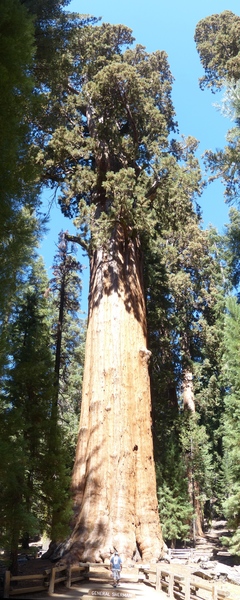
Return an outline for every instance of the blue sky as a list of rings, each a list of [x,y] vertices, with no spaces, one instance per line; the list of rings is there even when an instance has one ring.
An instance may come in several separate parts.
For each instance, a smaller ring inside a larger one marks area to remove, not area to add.
[[[207,91],[200,91],[198,84],[198,80],[203,73],[194,41],[194,31],[199,20],[211,14],[229,10],[236,14],[240,14],[239,0],[202,0],[198,2],[193,0],[72,0],[67,10],[100,17],[106,22],[124,24],[131,28],[137,43],[144,45],[149,53],[158,49],[167,51],[171,71],[175,79],[172,96],[181,135],[194,135],[199,141],[199,158],[205,150],[224,147],[226,132],[232,124],[212,105],[221,100],[221,94],[214,95]],[[224,202],[223,193],[224,189],[220,182],[210,185],[203,195],[200,202],[202,210],[203,226],[207,228],[210,223],[218,228],[221,233],[224,225],[228,220],[228,208]],[[71,222],[61,216],[59,209],[54,208],[49,225],[49,232],[45,237],[41,249],[47,269],[50,270],[59,232],[62,228],[72,230]],[[88,272],[86,269],[83,284],[84,310],[86,310],[86,302],[88,283]],[[83,257],[82,261],[87,267],[87,259]]]

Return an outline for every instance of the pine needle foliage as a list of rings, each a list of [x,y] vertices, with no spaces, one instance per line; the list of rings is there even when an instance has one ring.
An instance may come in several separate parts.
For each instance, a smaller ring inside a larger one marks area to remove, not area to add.
[[[53,396],[53,364],[49,344],[50,333],[47,321],[47,309],[44,293],[46,282],[43,273],[43,266],[40,259],[29,266],[11,312],[11,320],[8,328],[9,344],[8,368],[6,369],[1,391],[1,400],[2,406],[0,422],[1,432],[1,443],[3,452],[1,466],[1,494],[0,503],[1,507],[3,542],[11,551],[13,568],[17,569],[16,561],[19,539],[26,531],[30,534],[38,532],[45,519],[43,508],[43,485],[46,475],[44,467],[48,453],[48,434]],[[52,467],[48,464],[48,471]]]
[[[200,88],[208,87],[215,91],[225,85],[225,79],[237,81],[240,76],[240,44],[239,40],[240,26],[240,17],[228,10],[218,14],[213,14],[201,20],[197,25],[195,33],[195,40],[202,65],[205,71],[205,75],[200,80]]]
[[[228,312],[226,316],[225,325],[225,351],[223,359],[223,365],[226,389],[225,404],[225,415],[223,427],[224,435],[224,463],[226,476],[228,487],[228,494],[223,506],[229,525],[235,532],[232,539],[228,544],[231,552],[240,555],[240,540],[239,536],[240,514],[239,506],[240,492],[239,482],[240,478],[239,466],[240,462],[239,450],[240,446],[240,402],[239,396],[240,382],[239,359],[240,327],[240,307],[235,298],[230,296],[227,303]]]
[[[193,512],[191,504],[189,501],[187,490],[187,479],[182,480],[181,489],[178,480],[173,488],[168,487],[166,483],[163,483],[162,487],[158,490],[160,519],[161,519],[163,534],[165,540],[171,548],[175,548],[177,539],[188,543],[190,539],[191,523],[193,516]]]
[[[96,24],[93,20],[84,21],[80,16],[72,18],[71,36],[65,51],[59,60],[59,71],[57,91],[53,82],[46,95],[47,108],[44,119],[39,123],[38,148],[38,161],[43,171],[45,181],[51,186],[57,186],[60,191],[59,201],[64,214],[73,218],[79,231],[78,241],[91,257],[95,247],[108,243],[110,232],[120,224],[128,237],[152,235],[155,222],[163,215],[164,200],[167,195],[169,205],[175,205],[176,213],[180,214],[181,198],[197,196],[200,192],[200,169],[194,157],[196,142],[190,138],[181,143],[169,139],[169,133],[176,131],[176,121],[171,99],[172,76],[169,69],[166,53],[160,50],[150,55],[140,44],[131,49],[133,42],[132,32],[123,25]]]
[[[240,17],[229,11],[225,11],[221,13],[212,15],[200,21],[197,25],[195,35],[195,40],[202,65],[206,74],[200,80],[200,87],[208,87],[214,92],[223,88],[227,88],[228,108],[228,115],[236,122],[236,126],[229,131],[227,137],[227,144],[224,149],[213,151],[208,149],[205,154],[205,162],[210,171],[210,181],[220,177],[223,181],[225,186],[225,196],[227,202],[239,201],[239,96],[238,89],[240,74],[240,45],[239,41],[240,23]],[[226,98],[225,93],[224,105]]]
[[[81,393],[83,370],[86,323],[82,317],[80,304],[82,287],[81,275],[82,271],[82,266],[76,257],[76,245],[68,241],[68,233],[63,231],[59,233],[58,250],[54,258],[53,267],[53,276],[49,283],[49,298],[53,312],[52,317],[52,351],[55,357],[55,387],[58,409],[58,421],[68,449],[68,456],[67,463],[72,467],[74,459],[78,428],[78,424],[81,404]]]

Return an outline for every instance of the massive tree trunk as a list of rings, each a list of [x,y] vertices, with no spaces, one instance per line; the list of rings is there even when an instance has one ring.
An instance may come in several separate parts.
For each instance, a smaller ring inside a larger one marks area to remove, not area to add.
[[[89,315],[79,435],[73,477],[73,489],[75,505],[75,525],[70,541],[70,555],[82,560],[101,561],[108,557],[115,546],[124,558],[132,558],[137,548],[144,561],[155,561],[161,556],[163,544],[158,512],[151,426],[151,407],[148,365],[150,354],[146,347],[146,317],[142,278],[141,255],[138,242],[128,239],[118,230],[114,231],[109,250],[97,249],[91,260],[90,277]]]

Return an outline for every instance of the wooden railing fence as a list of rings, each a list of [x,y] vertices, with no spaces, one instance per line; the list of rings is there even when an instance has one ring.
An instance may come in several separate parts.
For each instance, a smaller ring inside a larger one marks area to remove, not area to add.
[[[79,563],[79,566],[61,567],[54,567],[38,575],[30,575],[12,576],[8,570],[5,574],[4,591],[4,599],[17,595],[31,594],[40,591],[46,591],[49,595],[54,593],[56,585],[64,582],[67,588],[78,581],[94,578],[109,579],[109,565],[89,563]],[[207,591],[209,600],[223,600],[226,598],[232,600],[228,591],[224,587],[223,583],[219,589],[219,583],[214,581],[210,582],[199,578],[189,573],[184,574],[172,572],[169,566],[159,563],[150,567],[136,566],[133,571],[138,570],[138,575],[135,581],[142,581],[143,573],[146,585],[150,585],[158,591],[164,591],[171,600],[197,600],[201,598],[201,590]],[[15,585],[18,581],[22,583],[27,581],[35,584],[30,587],[23,587]],[[131,575],[125,574],[123,568],[123,581],[127,581],[131,579]]]
[[[177,574],[173,572],[166,566],[160,563],[159,563],[148,569],[142,567],[141,570],[145,573],[146,581],[158,591],[164,591],[171,600],[196,600],[201,597],[198,593],[202,590],[209,592],[208,596],[209,600],[223,600],[226,598],[231,599],[229,592],[223,587],[219,588],[219,584],[215,581],[210,582],[201,579],[195,576],[190,573],[186,574]]]
[[[15,595],[31,594],[40,591],[46,591],[50,594],[54,593],[55,585],[59,583],[64,582],[67,588],[71,587],[72,583],[83,580],[89,577],[89,567],[88,563],[83,565],[66,567],[53,567],[52,569],[46,570],[43,574],[33,575],[22,575],[12,576],[10,572],[6,570],[4,582],[4,598],[8,598]],[[16,583],[19,582],[21,583],[31,581],[34,585],[27,587],[17,586]]]
[[[168,550],[168,555],[170,559],[174,559],[189,560],[193,558],[194,554],[194,549],[192,548],[172,549],[170,547]]]

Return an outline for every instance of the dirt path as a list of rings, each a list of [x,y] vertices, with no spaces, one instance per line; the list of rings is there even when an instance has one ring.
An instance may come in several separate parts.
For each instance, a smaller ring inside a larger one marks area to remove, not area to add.
[[[73,585],[69,590],[63,585],[59,585],[55,588],[55,592],[50,596],[59,600],[68,600],[76,598],[84,598],[84,596],[92,594],[90,593],[97,590],[103,592],[105,591],[109,593],[113,589],[112,585],[104,580],[96,580],[92,579],[89,581],[83,582]],[[142,600],[167,600],[168,596],[163,592],[158,592],[153,588],[141,582],[124,582],[114,591],[119,593],[119,597],[123,600],[125,592],[131,593],[132,597],[139,598]],[[18,595],[18,599],[44,600],[49,597],[48,592],[40,592],[29,595],[25,594],[24,596]]]

